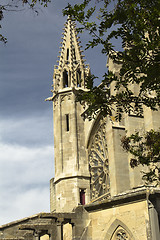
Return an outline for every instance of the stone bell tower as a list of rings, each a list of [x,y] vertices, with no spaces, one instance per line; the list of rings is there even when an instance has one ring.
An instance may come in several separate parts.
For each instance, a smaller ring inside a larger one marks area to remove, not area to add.
[[[84,204],[88,202],[90,197],[90,179],[86,154],[85,145],[84,122],[81,116],[81,114],[84,110],[80,103],[76,101],[75,90],[85,88],[85,79],[88,74],[90,74],[90,70],[89,65],[85,65],[80,44],[79,38],[76,32],[75,24],[69,17],[65,25],[65,26],[60,49],[59,64],[54,67],[53,84],[53,96],[49,100],[53,100],[54,138],[54,148],[55,170],[55,178],[51,180],[51,211],[62,212],[69,212],[80,203],[80,204]]]

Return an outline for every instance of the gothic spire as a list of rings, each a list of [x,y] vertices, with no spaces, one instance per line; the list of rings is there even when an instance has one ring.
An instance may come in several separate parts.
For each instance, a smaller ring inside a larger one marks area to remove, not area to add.
[[[64,26],[64,32],[61,34],[63,35],[60,49],[62,50],[58,52],[60,53],[59,58],[58,64],[54,69],[53,84],[54,82],[54,91],[58,91],[61,89],[68,87],[80,87],[84,88],[85,86],[85,78],[89,73],[90,72],[89,65],[84,64],[85,60],[84,59],[84,55],[82,55],[83,50],[81,50],[81,48],[79,38],[77,35],[75,22],[72,21],[70,17],[69,16]]]

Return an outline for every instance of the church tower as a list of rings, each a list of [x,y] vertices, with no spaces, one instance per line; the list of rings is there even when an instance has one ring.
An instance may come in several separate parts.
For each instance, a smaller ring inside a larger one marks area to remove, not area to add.
[[[65,25],[65,26],[60,49],[59,64],[54,67],[53,82],[53,96],[49,100],[53,100],[53,110],[54,132],[54,148],[55,170],[55,178],[51,180],[51,211],[68,212],[70,211],[79,204],[84,204],[88,202],[90,198],[90,179],[86,154],[85,142],[84,121],[81,115],[84,110],[80,103],[76,101],[75,91],[79,89],[85,89],[85,77],[90,74],[90,70],[89,65],[85,65],[83,57],[79,39],[76,32],[75,24],[69,17]]]

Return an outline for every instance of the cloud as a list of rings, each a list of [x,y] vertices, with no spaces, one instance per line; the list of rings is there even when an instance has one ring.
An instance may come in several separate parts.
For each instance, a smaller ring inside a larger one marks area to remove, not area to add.
[[[4,117],[0,119],[0,140],[1,142],[6,144],[26,146],[33,148],[39,146],[43,146],[52,145],[53,147],[53,125],[52,112],[52,108],[50,105],[50,108],[45,111],[43,110],[42,109],[40,113],[33,112],[28,116],[29,115],[25,116],[24,115],[20,116],[15,114],[13,117],[11,114],[10,118],[4,118]]]
[[[31,216],[40,212],[49,212],[49,190],[47,186],[46,187],[32,188],[29,189],[19,193],[19,192],[8,195],[5,190],[5,194],[1,194],[0,197],[0,208],[1,212],[0,217],[0,224],[4,224],[13,221],[17,220],[22,218]]]
[[[33,148],[28,147],[24,146],[7,144],[0,143],[0,213],[0,224],[3,224],[9,221],[15,220],[21,218],[40,212],[45,211],[49,211],[49,181],[53,176],[54,169],[53,168],[53,146],[48,146]]]
[[[10,221],[17,220],[17,219],[32,215],[36,213],[49,211],[49,182],[52,177],[54,177],[54,158],[53,135],[52,113],[52,109],[50,110],[42,111],[41,114],[33,112],[31,116],[23,116],[19,117],[15,115],[14,118],[1,118],[0,121],[0,224],[4,224]]]
[[[49,21],[48,16],[42,15],[37,18],[31,17],[29,12],[24,14],[18,13],[8,13],[3,22],[3,27],[6,31],[5,35],[8,37],[8,44],[1,47],[0,69],[1,74],[0,85],[0,110],[1,114],[0,121],[0,224],[4,224],[8,222],[32,215],[39,212],[45,211],[49,211],[49,200],[50,196],[49,189],[49,181],[54,175],[53,131],[52,103],[44,102],[45,98],[51,95],[50,92],[52,82],[53,66],[56,61],[58,49],[53,45],[57,42],[53,42],[54,36],[54,31],[56,24],[52,26],[53,32],[51,30],[53,15]]]

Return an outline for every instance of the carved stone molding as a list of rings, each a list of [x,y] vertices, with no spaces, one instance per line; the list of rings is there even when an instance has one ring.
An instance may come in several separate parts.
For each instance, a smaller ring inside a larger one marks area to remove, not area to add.
[[[58,100],[59,96],[57,95],[54,100],[54,109],[58,104]]]
[[[104,235],[104,239],[107,240],[136,240],[136,239],[133,235],[129,228],[124,223],[118,219],[114,219],[116,220],[110,225],[109,230],[107,225],[106,228],[107,229],[108,229],[106,234]]]
[[[63,102],[67,97],[67,101],[70,100],[71,100],[71,96],[72,94],[70,92],[69,94],[65,94],[61,95],[60,102]]]
[[[112,240],[131,240],[130,236],[129,235],[126,230],[119,226],[117,230],[115,232],[113,236]]]

